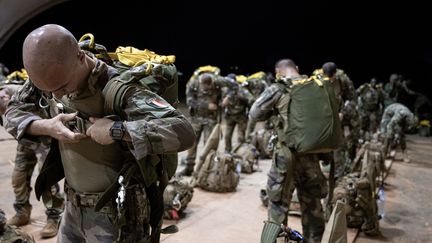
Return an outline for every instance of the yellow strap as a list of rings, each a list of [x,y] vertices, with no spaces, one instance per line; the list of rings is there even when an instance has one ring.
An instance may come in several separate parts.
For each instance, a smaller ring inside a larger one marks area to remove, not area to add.
[[[247,79],[261,79],[265,77],[266,73],[262,71],[258,71],[260,72],[257,72],[247,77]]]
[[[175,63],[175,56],[173,55],[165,56],[156,54],[156,53],[147,49],[142,50],[129,46],[124,47],[120,46],[113,52],[109,52],[108,54],[113,60],[117,60],[126,65],[133,67],[141,65],[148,62],[154,63],[165,64]]]
[[[19,70],[13,72],[7,76],[7,79],[10,80],[15,80],[17,77],[22,80],[26,80],[28,79],[28,75],[26,70],[23,67],[20,72]]]
[[[79,42],[81,42],[88,38],[90,39],[89,46],[92,50],[93,49],[95,48],[94,35],[90,33],[87,33],[83,35],[79,40]]]
[[[197,69],[196,69],[195,73],[199,74],[200,73],[205,72],[209,72],[214,73],[218,75],[220,72],[220,68],[219,68],[215,66],[208,65],[206,66],[202,66]]]
[[[243,75],[236,75],[236,80],[238,83],[242,83],[246,81],[247,79],[247,77]]]

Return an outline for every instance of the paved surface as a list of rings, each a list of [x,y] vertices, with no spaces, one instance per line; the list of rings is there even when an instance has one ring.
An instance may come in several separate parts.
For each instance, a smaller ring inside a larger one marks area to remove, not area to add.
[[[427,138],[416,136],[408,136],[407,142],[408,152],[411,159],[411,163],[404,163],[401,159],[401,153],[397,153],[395,160],[392,166],[391,172],[386,180],[385,189],[385,194],[386,198],[384,207],[385,213],[384,219],[380,220],[380,225],[381,235],[376,237],[368,237],[361,233],[355,242],[362,243],[371,242],[375,243],[382,242],[432,242],[432,174],[432,138]]]
[[[164,225],[175,224],[179,227],[180,231],[174,235],[162,235],[162,243],[191,242],[221,243],[228,242],[258,242],[263,223],[266,218],[266,209],[262,206],[258,195],[259,191],[265,184],[267,172],[270,166],[270,160],[262,160],[260,164],[260,171],[248,175],[242,174],[237,192],[220,194],[207,192],[195,188],[194,196],[186,211],[186,218],[177,221],[166,221]],[[432,186],[432,160],[432,139],[415,136],[408,136],[408,143],[409,152],[412,159],[412,163],[404,163],[400,161],[393,163],[392,170],[386,181],[386,192],[385,217],[380,223],[382,235],[378,237],[366,237],[361,233],[355,242],[432,242],[432,211],[431,204]],[[1,127],[0,134],[0,206],[10,218],[14,213],[12,205],[14,199],[10,180],[16,148],[16,143]],[[23,230],[32,234],[38,242],[52,243],[56,242],[56,238],[42,240],[38,233],[45,223],[45,218],[43,204],[36,201],[33,192],[31,200],[33,207],[31,224],[23,227]],[[300,220],[295,216],[289,218],[289,225],[293,228],[301,231]],[[356,231],[351,229],[348,234],[349,242],[353,242]],[[397,159],[401,155],[395,155]],[[184,152],[179,155],[184,156]]]

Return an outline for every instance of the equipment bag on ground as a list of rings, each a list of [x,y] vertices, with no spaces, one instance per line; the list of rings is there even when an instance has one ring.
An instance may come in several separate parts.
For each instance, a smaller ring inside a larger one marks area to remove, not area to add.
[[[239,175],[236,169],[236,163],[234,158],[231,154],[225,153],[218,153],[213,150],[211,150],[206,157],[203,163],[198,172],[197,179],[197,186],[205,190],[215,192],[231,192],[235,191],[239,183]]]

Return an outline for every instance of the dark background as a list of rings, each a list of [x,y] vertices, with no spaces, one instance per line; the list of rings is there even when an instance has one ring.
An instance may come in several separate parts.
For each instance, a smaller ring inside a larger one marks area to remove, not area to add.
[[[429,8],[409,2],[389,2],[347,1],[343,2],[325,1],[316,2],[304,1],[228,1],[224,0],[216,1],[90,1],[72,0],[56,6],[33,18],[20,28],[0,50],[0,61],[6,64],[12,71],[22,67],[21,56],[21,45],[26,35],[35,28],[48,23],[55,23],[65,26],[78,38],[89,31],[95,35],[96,42],[104,45],[112,52],[118,46],[132,45],[141,49],[146,48],[164,55],[176,55],[176,65],[179,71],[183,73],[180,80],[180,95],[184,95],[184,85],[196,67],[206,65],[215,65],[220,67],[225,75],[231,72],[242,74],[251,74],[258,71],[273,72],[274,63],[281,58],[291,58],[297,63],[302,73],[309,74],[327,61],[334,61],[338,66],[346,71],[357,87],[374,76],[381,82],[387,82],[391,73],[399,73],[413,81],[412,88],[431,97],[432,65],[432,47]]]

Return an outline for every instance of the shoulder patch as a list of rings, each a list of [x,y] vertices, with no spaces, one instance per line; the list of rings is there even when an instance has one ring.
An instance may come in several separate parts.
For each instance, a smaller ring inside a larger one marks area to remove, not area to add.
[[[146,103],[151,106],[155,108],[165,108],[169,107],[169,104],[164,100],[157,98],[151,98],[147,100]]]

